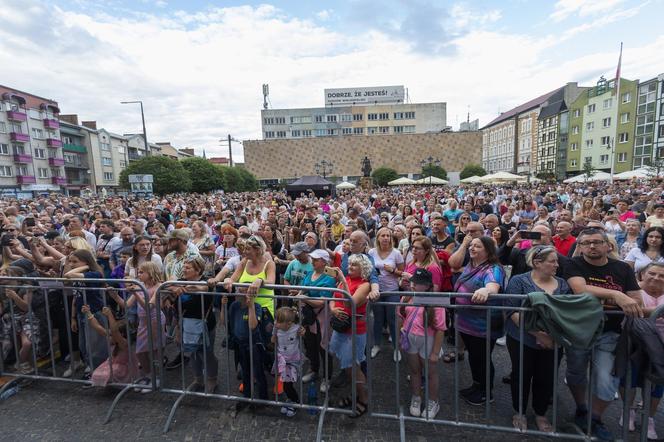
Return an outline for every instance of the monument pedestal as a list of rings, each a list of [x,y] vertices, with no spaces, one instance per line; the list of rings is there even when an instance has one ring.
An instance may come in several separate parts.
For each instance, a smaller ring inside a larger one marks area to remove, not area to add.
[[[372,177],[361,177],[359,183],[361,188],[365,190],[369,190],[373,189],[374,186]]]

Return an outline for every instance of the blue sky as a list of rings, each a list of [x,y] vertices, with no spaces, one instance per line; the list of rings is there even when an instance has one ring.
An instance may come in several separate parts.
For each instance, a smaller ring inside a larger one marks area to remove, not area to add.
[[[664,0],[521,0],[457,2],[392,0],[386,1],[354,0],[329,3],[305,1],[221,2],[158,0],[3,0],[0,17],[0,83],[57,100],[64,113],[77,113],[84,120],[97,120],[99,126],[121,134],[139,129],[135,110],[119,105],[120,100],[141,99],[145,102],[147,130],[151,141],[170,141],[177,147],[190,146],[214,156],[224,153],[217,141],[229,133],[240,139],[260,139],[261,84],[270,83],[270,102],[277,108],[321,106],[324,88],[405,84],[413,102],[448,102],[448,124],[456,128],[468,111],[483,124],[510,108],[571,81],[592,86],[600,75],[612,76],[615,71],[620,41],[624,41],[623,77],[647,79],[664,72]],[[243,155],[239,146],[235,158]]]

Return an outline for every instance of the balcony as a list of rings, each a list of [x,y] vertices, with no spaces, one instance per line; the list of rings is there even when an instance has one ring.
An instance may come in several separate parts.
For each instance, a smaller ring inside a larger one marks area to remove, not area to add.
[[[67,185],[70,186],[86,186],[90,185],[90,181],[89,178],[85,178],[79,179],[81,178],[77,178],[71,179],[73,178],[68,178],[67,181]]]
[[[63,147],[63,144],[61,140],[53,139],[54,138],[49,138],[45,141],[47,141],[47,147],[52,148],[59,148]]]
[[[25,175],[18,175],[16,176],[17,180],[17,184],[35,184],[36,180],[35,176]]]
[[[25,143],[30,141],[30,138],[28,134],[19,133],[15,132],[10,132],[10,140],[14,142],[16,142]]]
[[[136,153],[129,152],[128,154],[128,158],[130,161],[135,160],[139,160],[144,157],[142,156],[144,155],[140,155]]]
[[[75,162],[65,160],[64,162],[64,166],[67,170],[68,168],[73,169],[89,169],[89,165],[88,165],[87,161],[73,161]]]
[[[54,119],[44,119],[43,122],[45,128],[47,129],[51,129],[55,130],[59,129],[60,125],[59,126],[59,121]]]
[[[7,111],[7,116],[8,120],[20,122],[26,121],[27,119],[27,114],[23,112],[17,111],[13,111],[9,110],[11,111]]]
[[[65,144],[63,145],[62,145],[64,151],[80,153],[87,153],[87,151],[86,147],[80,145],[74,144]]]
[[[19,163],[31,163],[32,161],[32,156],[29,154],[14,154],[14,162]]]
[[[60,158],[49,158],[49,165],[52,166],[64,166],[65,162],[64,159]]]
[[[56,185],[63,185],[67,184],[67,178],[65,177],[61,177],[55,176],[57,177],[52,177],[52,183]]]

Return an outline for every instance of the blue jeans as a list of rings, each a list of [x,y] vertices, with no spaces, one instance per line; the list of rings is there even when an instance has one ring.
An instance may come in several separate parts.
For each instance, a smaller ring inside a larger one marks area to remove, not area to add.
[[[392,339],[392,344],[395,349],[397,341],[396,334],[396,325],[395,316],[396,306],[382,304],[381,302],[399,302],[400,298],[398,295],[393,295],[389,296],[381,296],[380,302],[371,306],[374,315],[373,330],[374,345],[380,346],[382,343],[383,334],[382,336],[383,325],[387,323],[389,332]]]
[[[79,350],[81,355],[81,359],[89,368],[94,369],[103,363],[108,357],[109,344],[104,336],[99,335],[88,323],[86,316],[82,313],[77,313]],[[106,318],[99,312],[93,314],[99,323],[108,331],[108,323]]]
[[[612,375],[615,357],[614,352],[619,338],[619,334],[615,332],[605,332],[599,336],[592,349],[579,349],[571,348],[566,351],[567,359],[567,383],[571,386],[585,386],[587,383],[586,371],[589,363],[592,363],[592,379],[593,383],[592,387],[595,396],[603,401],[608,402],[613,400],[618,389],[620,379]],[[594,348],[594,354],[591,352]]]

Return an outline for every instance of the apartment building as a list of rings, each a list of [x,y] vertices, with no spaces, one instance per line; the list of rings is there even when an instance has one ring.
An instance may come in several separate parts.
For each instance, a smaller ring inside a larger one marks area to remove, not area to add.
[[[413,104],[405,103],[405,94],[403,85],[382,87],[331,89],[325,89],[325,107],[286,109],[265,109],[261,111],[263,139],[294,139],[337,136],[370,136],[404,134],[416,134],[440,132],[449,129],[446,124],[446,102]]]
[[[62,191],[65,184],[64,165],[59,123],[57,117],[60,111],[55,101],[0,85],[0,194],[24,198],[31,198],[40,194]]]
[[[664,73],[659,76],[639,84],[636,101],[633,168],[638,168],[644,166],[658,165],[661,167],[664,155]]]

